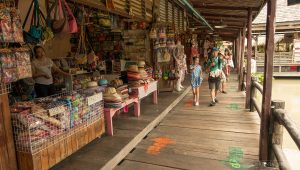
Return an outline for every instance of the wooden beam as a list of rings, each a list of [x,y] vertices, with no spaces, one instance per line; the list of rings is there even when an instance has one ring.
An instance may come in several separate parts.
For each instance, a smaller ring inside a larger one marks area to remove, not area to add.
[[[224,17],[222,18],[218,17],[214,17],[208,16],[204,18],[209,21],[220,21],[221,20],[227,22],[225,21],[232,22],[244,22],[248,21],[244,18],[230,18]]]
[[[268,0],[267,5],[267,22],[266,33],[265,54],[264,77],[262,109],[262,110],[260,133],[259,157],[259,158],[261,162],[269,162],[270,158],[268,154],[269,152],[269,147],[271,139],[269,137],[269,126],[271,107],[272,88],[273,70],[274,43],[275,29],[276,6],[276,0]]]
[[[245,102],[246,109],[249,109],[250,107],[250,97],[251,79],[251,67],[252,49],[252,16],[252,9],[249,9],[248,13],[248,17],[247,32],[248,30],[247,39],[247,67],[246,84],[246,104]]]
[[[209,5],[202,3],[203,4],[199,3],[194,3],[193,6],[194,8],[201,9],[213,9],[228,10],[240,10],[240,11],[244,10],[248,11],[249,7],[245,7],[241,6],[240,7],[236,6],[223,6]],[[251,8],[254,10],[252,11],[259,11],[260,8],[255,7]]]
[[[241,15],[232,15],[224,14],[220,15],[220,14],[206,13],[207,12],[203,13],[205,12],[201,12],[201,15],[205,17],[210,16],[221,17],[225,17],[240,18],[245,18],[246,20],[247,16],[243,15],[245,16]]]

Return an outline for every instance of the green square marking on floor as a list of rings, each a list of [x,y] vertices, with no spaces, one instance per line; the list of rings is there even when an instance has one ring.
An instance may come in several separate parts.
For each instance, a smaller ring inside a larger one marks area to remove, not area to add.
[[[229,156],[227,156],[225,160],[223,162],[225,165],[229,165],[232,169],[236,170],[237,169],[245,169],[242,167],[245,167],[241,164],[241,160],[243,159],[244,154],[242,148],[236,147],[229,147]]]
[[[239,110],[240,108],[238,104],[236,103],[230,103],[228,107],[227,108],[231,110]]]

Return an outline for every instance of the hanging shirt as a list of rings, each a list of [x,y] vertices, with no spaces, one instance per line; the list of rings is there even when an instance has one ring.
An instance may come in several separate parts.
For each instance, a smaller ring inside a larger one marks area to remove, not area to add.
[[[43,61],[42,62],[36,59],[33,60],[32,65],[34,71],[38,73],[42,73],[46,74],[50,77],[49,79],[45,77],[38,77],[34,79],[35,81],[35,83],[39,84],[48,85],[53,84],[52,69],[53,65],[53,61],[51,59],[47,58]]]

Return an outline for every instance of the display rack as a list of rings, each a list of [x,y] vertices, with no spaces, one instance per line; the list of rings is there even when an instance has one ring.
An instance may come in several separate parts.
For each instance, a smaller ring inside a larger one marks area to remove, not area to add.
[[[104,133],[104,106],[102,93],[97,93],[93,90],[89,89],[90,90],[82,90],[75,92],[68,92],[53,96],[44,98],[40,98],[33,102],[20,102],[11,107],[12,116],[12,120],[15,142],[19,165],[20,169],[48,169],[54,165]],[[60,148],[58,153],[56,154],[58,148]],[[44,164],[46,162],[49,164]]]
[[[125,59],[128,59],[132,61],[147,61],[145,60],[149,58],[147,56],[148,54],[146,40],[147,42],[147,32],[144,30],[127,30],[123,32],[124,36],[124,49]]]

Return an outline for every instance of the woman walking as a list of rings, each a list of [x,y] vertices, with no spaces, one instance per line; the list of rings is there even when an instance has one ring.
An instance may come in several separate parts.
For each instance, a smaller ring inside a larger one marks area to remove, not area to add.
[[[201,83],[203,79],[202,77],[202,73],[201,66],[199,64],[199,58],[194,58],[193,66],[192,64],[191,67],[191,85],[193,90],[194,104],[196,106],[200,105],[199,104],[200,90]]]
[[[229,50],[229,49],[226,48],[224,53],[225,65],[225,74],[227,78],[229,78],[231,70],[231,66],[232,68],[234,67],[233,64],[232,56]]]

